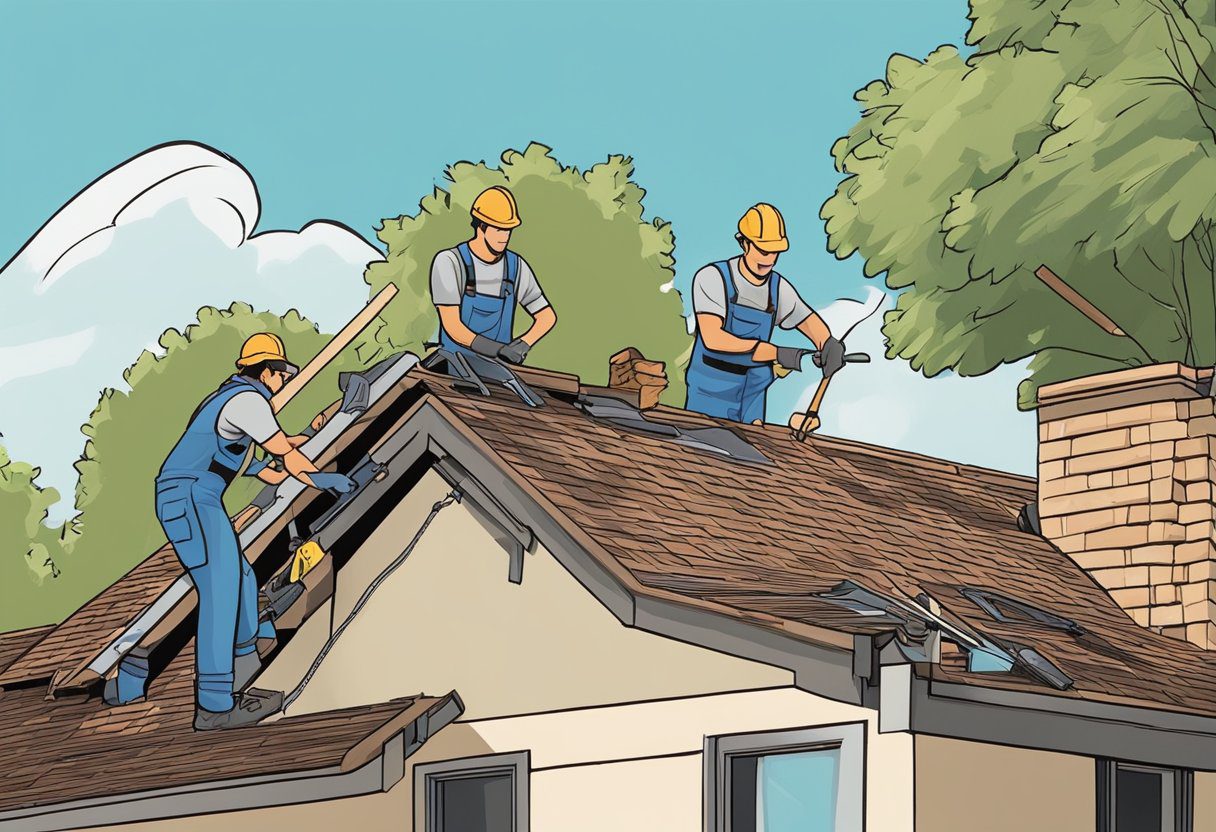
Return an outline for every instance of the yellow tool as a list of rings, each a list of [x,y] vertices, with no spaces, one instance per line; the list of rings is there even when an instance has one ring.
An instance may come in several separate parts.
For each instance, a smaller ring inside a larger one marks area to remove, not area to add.
[[[307,541],[295,550],[289,577],[290,583],[296,583],[315,567],[326,555],[324,551],[316,541]]]

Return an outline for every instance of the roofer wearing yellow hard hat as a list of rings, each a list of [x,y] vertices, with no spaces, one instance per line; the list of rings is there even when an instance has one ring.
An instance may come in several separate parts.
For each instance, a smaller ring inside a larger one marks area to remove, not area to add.
[[[742,249],[741,256],[706,265],[693,278],[693,305],[696,321],[696,341],[687,372],[687,409],[716,417],[751,423],[764,421],[766,392],[775,379],[774,364],[793,371],[800,370],[801,359],[813,350],[771,344],[774,327],[799,330],[816,345],[815,362],[828,377],[843,366],[844,345],[832,336],[825,322],[802,300],[792,285],[773,270],[780,254],[789,248],[783,216],[774,206],[760,202],[749,209],[739,221],[736,238]]]
[[[440,320],[440,346],[452,352],[469,352],[518,364],[523,362],[529,350],[554,327],[556,316],[528,263],[508,247],[512,231],[522,220],[514,197],[506,187],[494,186],[482,192],[473,203],[471,213],[474,236],[454,248],[441,251],[434,258],[431,271],[431,292]],[[532,316],[532,325],[521,337],[514,338],[514,317],[517,302]]]
[[[240,548],[239,542],[222,501],[227,486],[243,473],[276,485],[290,475],[308,486],[345,493],[356,485],[343,474],[320,472],[297,448],[309,437],[284,435],[269,401],[299,369],[288,361],[282,340],[270,333],[257,333],[246,340],[236,363],[238,371],[199,404],[156,478],[155,511],[162,528],[192,580],[198,596],[196,652],[197,688],[196,729],[231,728],[252,724],[279,710],[282,697],[237,694],[260,668],[256,639],[274,635],[269,621],[259,626],[256,579]],[[148,661],[129,654],[121,661],[117,677],[108,681],[103,695],[109,704],[122,704],[143,698],[149,672]],[[283,460],[284,471],[273,470],[252,457],[254,443]],[[318,429],[324,421],[320,415],[312,424]]]

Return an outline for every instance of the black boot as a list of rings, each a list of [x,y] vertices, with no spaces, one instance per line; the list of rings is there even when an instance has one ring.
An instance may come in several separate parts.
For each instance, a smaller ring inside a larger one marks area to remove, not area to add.
[[[281,710],[283,702],[283,692],[253,688],[247,691],[234,694],[235,705],[229,711],[217,712],[196,708],[194,723],[195,731],[238,728],[255,724]]]

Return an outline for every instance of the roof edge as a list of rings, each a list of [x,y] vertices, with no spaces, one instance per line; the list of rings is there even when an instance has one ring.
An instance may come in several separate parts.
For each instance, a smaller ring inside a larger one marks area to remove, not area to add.
[[[339,765],[288,772],[200,782],[138,792],[23,807],[0,811],[0,829],[4,832],[38,832],[161,820],[247,809],[256,809],[352,797],[389,790],[404,777],[404,760],[418,749],[424,742],[463,713],[464,705],[454,690],[443,697],[417,700],[353,745]]]

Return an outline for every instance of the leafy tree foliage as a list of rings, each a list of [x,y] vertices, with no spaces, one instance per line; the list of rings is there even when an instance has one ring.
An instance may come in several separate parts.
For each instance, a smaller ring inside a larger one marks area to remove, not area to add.
[[[902,357],[929,376],[950,368],[969,376],[1033,355],[1032,377],[1019,388],[1021,406],[1032,407],[1038,384],[1150,362],[1216,363],[1216,266],[1213,241],[1216,185],[1216,62],[1214,0],[1046,0],[1040,3],[971,0],[968,42],[976,51],[965,59],[952,46],[941,47],[922,61],[894,54],[883,77],[856,93],[862,117],[831,149],[837,168],[845,177],[823,207],[830,248],[840,259],[860,251],[867,276],[886,275],[887,285],[902,292],[883,322],[889,357]],[[1032,272],[1045,263],[1118,323],[1128,336],[1108,335],[1040,283]]]
[[[64,528],[46,526],[47,510],[60,498],[55,490],[38,486],[36,482],[39,470],[27,464],[10,460],[5,450],[0,447],[0,596],[0,631],[36,625],[45,622],[25,600],[33,594],[45,594],[43,587],[49,585],[58,573],[58,563],[64,552]]]
[[[436,336],[438,325],[429,290],[430,266],[435,254],[471,237],[469,209],[476,196],[490,185],[506,185],[518,199],[523,224],[512,234],[511,247],[530,263],[559,318],[557,328],[531,352],[527,363],[575,373],[588,380],[606,383],[608,357],[625,346],[636,346],[649,358],[668,362],[670,384],[665,399],[683,402],[682,367],[691,348],[678,294],[669,288],[674,275],[674,236],[669,222],[643,220],[643,189],[632,181],[633,166],[630,158],[616,155],[584,172],[560,164],[543,145],[531,144],[524,152],[506,151],[498,168],[461,161],[446,170],[446,184],[422,200],[417,215],[385,219],[377,236],[388,247],[387,261],[372,264],[364,276],[374,292],[393,281],[401,291],[384,313],[385,324],[374,337],[393,351],[404,349],[424,353],[423,343]],[[527,329],[527,313],[520,313],[516,325],[519,333]],[[360,355],[375,353],[364,341]]]

